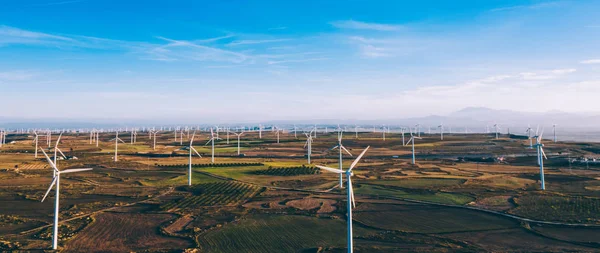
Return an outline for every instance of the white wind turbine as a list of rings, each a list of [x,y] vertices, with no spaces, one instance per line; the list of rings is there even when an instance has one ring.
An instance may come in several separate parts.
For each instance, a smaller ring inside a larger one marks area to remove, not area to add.
[[[215,132],[214,134],[212,127],[211,130],[211,137],[207,143],[206,142],[205,146],[212,142],[212,148],[211,163],[214,163],[215,159],[214,158],[215,151],[214,150],[215,140],[219,140],[221,139],[217,136],[215,136]]]
[[[529,125],[526,131],[527,135],[528,133],[528,138],[530,143],[530,147],[529,147],[530,149],[533,148],[532,138],[531,135],[532,129]]]
[[[553,142],[556,143],[557,141],[556,130],[556,126],[558,125],[554,124],[553,125]]]
[[[58,236],[59,214],[59,199],[60,193],[59,195],[60,185],[60,174],[79,172],[93,170],[90,168],[74,169],[70,169],[59,171],[56,162],[56,150],[58,150],[58,144],[60,140],[60,136],[56,143],[55,148],[55,152],[54,161],[51,160],[42,148],[40,148],[53,170],[53,175],[54,173],[53,179],[49,187],[42,200],[42,202],[45,200],[51,190],[52,190],[53,186],[56,186],[55,191],[56,196],[55,199],[55,203],[53,231],[53,249],[56,250],[58,245]]]
[[[123,143],[126,143],[121,139],[119,137],[119,133],[120,132],[116,131],[116,135],[114,139],[115,141],[115,149],[114,162],[117,162],[118,160],[118,143],[119,141]]]
[[[496,139],[499,139],[499,125],[496,123],[494,124],[495,132]]]
[[[307,154],[308,164],[311,164],[311,159],[312,147],[313,137],[312,132],[315,130],[311,130],[311,132],[305,134],[307,138],[307,140],[304,146],[304,148],[307,148]]]
[[[280,135],[281,129],[277,128],[275,130],[276,132],[277,138],[277,142],[279,145],[280,141]]]
[[[240,134],[233,132],[232,133],[237,136],[237,147],[238,145],[237,152],[238,156],[240,156],[240,138],[242,134],[244,134],[243,130],[242,132],[238,133]]]
[[[38,144],[39,136],[35,130],[34,133],[33,131],[35,137],[34,138],[35,145],[34,158],[38,158]]]
[[[537,154],[538,164],[540,167],[540,172],[541,190],[545,190],[544,170],[543,163],[543,159],[547,159],[547,157],[543,149],[544,145],[542,142],[543,130],[539,136],[535,136],[536,140],[536,142],[535,146],[537,150]]]
[[[317,165],[318,168],[335,173],[341,174],[345,174],[347,178],[347,252],[352,253],[353,251],[353,244],[352,221],[352,208],[356,206],[355,201],[351,178],[353,174],[352,170],[358,163],[362,157],[366,152],[369,148],[368,146],[355,160],[350,166],[348,170],[345,171],[338,169],[322,166]]]
[[[440,137],[442,141],[443,139],[444,128],[443,124],[441,124],[437,127],[440,129]]]
[[[334,147],[331,149],[333,150],[337,148],[339,149],[339,170],[342,170],[343,164],[343,154],[342,150],[344,151],[351,156],[353,155],[342,145],[342,141],[343,133],[340,128],[338,135],[338,144]],[[342,175],[341,173],[339,178],[340,184],[340,188],[343,188]]]
[[[400,129],[402,136],[402,142],[403,146],[407,145],[405,143],[405,137],[406,129],[403,127],[400,128]]]
[[[415,162],[415,147],[414,140],[417,139],[422,139],[421,137],[415,136],[411,133],[411,137],[407,143],[406,144],[410,143],[408,142],[412,143],[412,163],[414,166]]]
[[[203,158],[202,157],[197,150],[193,147],[193,143],[195,135],[195,130],[191,138],[189,146],[189,160],[188,179],[188,186],[191,186],[192,184],[192,155],[193,157],[192,151],[201,158]]]

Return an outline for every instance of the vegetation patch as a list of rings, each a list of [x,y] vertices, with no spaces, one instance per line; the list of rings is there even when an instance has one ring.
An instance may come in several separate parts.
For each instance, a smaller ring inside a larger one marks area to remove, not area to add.
[[[250,172],[250,174],[259,175],[282,176],[288,176],[309,175],[320,174],[320,169],[313,167],[308,167],[304,165],[300,166],[294,167],[287,167],[277,168],[269,167],[268,169],[264,170],[258,170]]]

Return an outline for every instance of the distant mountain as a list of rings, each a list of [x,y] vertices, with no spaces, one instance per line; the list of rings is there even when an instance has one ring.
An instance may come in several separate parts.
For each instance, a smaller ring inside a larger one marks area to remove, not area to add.
[[[434,130],[442,123],[448,131],[451,127],[454,132],[461,132],[467,129],[471,132],[481,132],[486,131],[486,126],[491,129],[496,122],[500,127],[502,132],[506,132],[510,128],[519,133],[523,131],[530,125],[535,128],[539,125],[550,129],[554,123],[564,129],[596,130],[600,129],[600,114],[580,114],[557,111],[551,111],[543,113],[525,112],[492,109],[484,107],[468,107],[446,115],[431,115],[423,117],[389,119],[381,120],[330,119],[298,120],[279,120],[267,121],[260,123],[265,126],[273,125],[282,127],[294,125],[317,125],[334,127],[338,125],[380,126],[387,125],[408,127],[420,124],[425,131],[430,127]],[[123,128],[127,126],[166,126],[189,125],[213,126],[215,122],[207,122],[187,123],[175,120],[154,121],[150,119],[142,120],[130,120],[126,122],[116,122],[116,120],[99,119],[86,121],[66,119],[21,119],[0,117],[0,128],[91,128],[95,127],[108,128]],[[231,127],[243,125],[249,126],[259,124],[257,123],[230,122]],[[229,122],[220,122],[218,124],[225,125]]]

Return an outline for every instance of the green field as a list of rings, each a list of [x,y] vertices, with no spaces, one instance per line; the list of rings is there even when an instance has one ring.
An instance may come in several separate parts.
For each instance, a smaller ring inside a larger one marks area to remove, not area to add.
[[[326,246],[333,247],[344,247],[346,242],[346,222],[343,220],[325,219],[303,216],[286,215],[284,216],[277,215],[261,216],[249,216],[237,222],[228,224],[217,230],[212,230],[198,236],[197,239],[199,245],[204,252],[281,252],[297,252],[303,249],[322,247]],[[374,233],[358,226],[357,225],[354,229],[355,236],[364,236]]]
[[[410,193],[402,190],[396,189],[386,188],[382,186],[374,185],[362,184],[354,190],[356,194],[361,194],[374,195],[386,197],[391,197],[409,199],[423,201],[427,201],[437,203],[448,204],[463,205],[471,202],[476,199],[467,195],[455,193],[437,192],[436,193],[424,192],[417,193],[415,192]]]

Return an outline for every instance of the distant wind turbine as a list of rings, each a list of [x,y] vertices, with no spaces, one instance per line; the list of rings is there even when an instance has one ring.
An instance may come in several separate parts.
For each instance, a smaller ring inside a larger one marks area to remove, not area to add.
[[[193,147],[193,143],[196,131],[195,133],[195,130],[191,138],[189,146],[189,160],[188,179],[188,186],[191,186],[192,184],[192,155],[193,157],[192,151],[201,158],[203,158],[202,157],[197,150]]]
[[[314,130],[314,129],[310,132],[305,134],[307,138],[307,140],[304,146],[304,148],[307,148],[307,154],[308,164],[311,164],[311,159],[312,147],[313,137],[312,133]]]
[[[116,131],[116,135],[114,139],[115,141],[115,149],[114,162],[117,162],[118,160],[118,143],[119,141],[123,143],[126,143],[121,139],[119,137],[119,133],[120,132]]]
[[[240,134],[233,132],[232,133],[237,136],[237,147],[238,145],[237,152],[238,156],[240,156],[240,138],[242,134],[244,134],[243,130],[242,132],[238,133]]]
[[[538,163],[540,167],[540,172],[541,190],[545,190],[544,170],[543,163],[543,159],[547,159],[547,157],[543,149],[544,145],[542,142],[543,131],[542,129],[542,133],[538,136],[536,136],[536,144],[535,146],[537,149],[538,156],[537,154]]]
[[[441,140],[443,140],[444,128],[443,124],[441,124],[437,127],[440,129],[440,136]]]
[[[412,163],[414,166],[415,162],[415,142],[414,144],[415,139],[422,139],[421,137],[415,136],[411,133],[411,137],[407,143],[405,144],[412,143]]]
[[[355,199],[351,179],[353,175],[352,169],[356,166],[362,157],[366,152],[369,148],[368,146],[355,160],[350,166],[348,170],[345,171],[328,167],[322,166],[317,165],[318,168],[331,172],[340,174],[345,174],[347,178],[347,252],[352,253],[353,251],[353,242],[352,219],[352,208],[357,206],[355,204]]]
[[[211,159],[211,163],[214,163],[215,161],[214,155],[215,153],[214,148],[215,144],[215,140],[219,140],[221,139],[217,136],[215,136],[215,134],[212,128],[211,129],[211,137],[207,143],[205,145],[205,146],[209,144],[208,143],[212,143],[211,150],[212,150]]]

